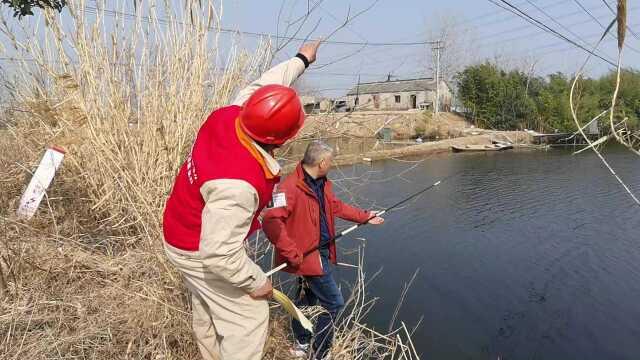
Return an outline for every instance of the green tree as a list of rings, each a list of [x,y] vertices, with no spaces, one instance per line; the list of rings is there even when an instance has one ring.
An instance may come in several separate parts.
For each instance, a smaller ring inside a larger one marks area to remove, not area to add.
[[[541,91],[537,100],[539,119],[539,123],[541,130],[565,130],[571,117],[569,102],[570,81],[563,73],[557,73],[548,76],[548,80]]]
[[[638,128],[640,119],[640,72],[632,69],[624,69],[621,74],[621,82],[616,103],[616,118],[621,119],[628,118],[628,123],[631,127]],[[616,77],[616,72],[612,71],[598,80],[597,85],[600,94],[599,101],[600,107],[605,108],[610,106],[613,93],[615,89]],[[608,119],[605,119],[606,125],[608,126]]]
[[[33,15],[33,8],[51,8],[56,10],[61,11],[66,4],[66,0],[2,0],[2,4],[5,4],[12,8],[14,12],[14,16],[21,17],[27,15]]]
[[[552,74],[546,77],[530,77],[526,74],[517,70],[507,71],[501,70],[496,64],[484,63],[467,67],[458,74],[459,90],[458,95],[467,110],[467,116],[481,126],[498,129],[534,128],[540,131],[574,131],[576,127],[573,119],[569,100],[571,87],[574,80],[561,73]],[[616,80],[616,72],[611,72],[597,79],[585,78],[577,82],[574,94],[574,104],[577,116],[581,123],[585,123],[610,106]],[[618,96],[615,117],[620,120],[628,118],[627,124],[636,128],[640,125],[640,71],[627,69],[621,73],[622,81]],[[600,122],[601,126],[609,127],[608,118],[603,118]]]
[[[493,119],[497,112],[497,105],[496,101],[499,97],[500,91],[499,72],[495,64],[485,63],[483,64],[468,67],[461,72],[458,76],[459,84],[459,95],[465,108],[469,110],[473,119],[479,124],[486,126],[491,126]]]
[[[506,72],[498,68],[495,64],[484,63],[482,64],[468,67],[459,74],[459,95],[465,107],[470,110],[471,116],[479,125],[497,129],[508,129],[521,127],[523,121],[534,118],[537,110],[535,101],[528,94],[528,86],[530,82],[526,74],[518,71]]]

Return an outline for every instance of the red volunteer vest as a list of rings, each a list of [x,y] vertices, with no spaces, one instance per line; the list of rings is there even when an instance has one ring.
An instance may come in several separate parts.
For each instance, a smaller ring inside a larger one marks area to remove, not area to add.
[[[220,179],[231,179],[244,180],[254,187],[259,197],[259,204],[247,237],[261,227],[258,216],[271,199],[274,186],[279,180],[279,176],[268,180],[261,164],[238,139],[235,122],[241,110],[240,106],[229,106],[218,109],[211,114],[200,129],[188,158],[182,166],[176,179],[171,193],[166,204],[163,221],[163,230],[165,241],[174,247],[189,251],[198,251],[200,243],[201,219],[205,203],[200,191],[201,186],[208,181]]]

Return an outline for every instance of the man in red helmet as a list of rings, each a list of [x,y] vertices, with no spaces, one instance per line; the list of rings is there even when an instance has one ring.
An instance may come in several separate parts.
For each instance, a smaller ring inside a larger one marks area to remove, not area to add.
[[[320,42],[303,45],[295,57],[272,68],[238,94],[232,105],[215,110],[201,126],[190,153],[180,170],[165,208],[163,226],[166,254],[173,265],[180,271],[191,294],[193,318],[193,330],[203,359],[228,360],[261,360],[268,327],[269,310],[266,299],[272,296],[272,284],[261,269],[246,254],[243,241],[260,227],[258,217],[263,208],[271,201],[274,186],[279,180],[280,167],[271,152],[296,134],[304,122],[304,113],[296,92],[289,87],[315,59]]]

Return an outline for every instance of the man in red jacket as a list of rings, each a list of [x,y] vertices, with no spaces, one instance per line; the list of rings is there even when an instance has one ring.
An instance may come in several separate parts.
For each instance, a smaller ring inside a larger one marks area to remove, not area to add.
[[[312,306],[318,302],[327,311],[319,316],[315,325],[315,338],[312,348],[316,359],[323,359],[327,357],[333,340],[333,323],[338,313],[344,305],[344,300],[333,276],[334,267],[336,263],[335,226],[335,217],[358,223],[382,224],[384,220],[375,213],[356,208],[344,203],[333,194],[331,182],[326,177],[332,166],[333,149],[320,141],[315,141],[309,144],[302,161],[297,167],[277,188],[279,204],[266,212],[263,223],[265,233],[276,249],[276,264],[289,263],[285,271],[304,277],[300,285],[297,306]],[[305,330],[297,320],[292,320],[292,327],[297,341],[292,353],[303,358],[309,350],[312,334]],[[303,253],[319,246],[319,250],[304,257]]]

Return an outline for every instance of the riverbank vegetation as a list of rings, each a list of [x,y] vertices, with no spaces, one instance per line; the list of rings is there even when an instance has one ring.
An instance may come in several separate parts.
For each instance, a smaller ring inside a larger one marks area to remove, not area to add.
[[[532,129],[542,132],[567,131],[575,131],[576,126],[572,117],[569,102],[569,96],[573,77],[562,73],[557,73],[546,76],[537,76],[518,70],[506,70],[493,63],[487,62],[481,64],[470,66],[458,74],[459,88],[459,97],[463,105],[467,110],[467,117],[481,127],[500,129]],[[612,94],[615,88],[616,72],[611,72],[598,78],[587,78],[580,81],[576,91],[577,116],[582,119],[591,119],[610,106]],[[640,121],[640,72],[633,69],[627,69],[622,72],[621,88],[615,115],[621,119],[628,117],[628,125],[638,128]],[[603,123],[609,120],[602,118]]]

